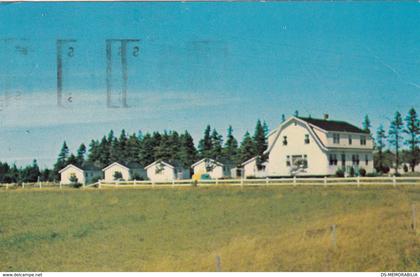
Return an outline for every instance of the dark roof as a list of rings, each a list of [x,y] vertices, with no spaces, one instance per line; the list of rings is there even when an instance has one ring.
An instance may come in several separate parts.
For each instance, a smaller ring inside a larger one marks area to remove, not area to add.
[[[312,118],[298,117],[298,118],[327,131],[347,132],[360,133],[368,133],[370,132],[361,129],[349,123],[342,121],[329,120]]]
[[[86,162],[85,163],[84,162],[80,168],[84,170],[95,171],[100,171],[101,169],[93,164],[94,163]]]

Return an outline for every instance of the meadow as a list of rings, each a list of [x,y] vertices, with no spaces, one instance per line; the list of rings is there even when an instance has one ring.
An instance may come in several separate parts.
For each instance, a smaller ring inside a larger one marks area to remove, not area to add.
[[[216,271],[216,255],[221,259],[221,271],[420,271],[420,236],[412,228],[412,204],[420,202],[420,186],[400,186],[396,187],[372,186],[362,187],[250,187],[242,188],[215,187],[151,189],[55,189],[25,190],[19,189],[0,192],[0,271]],[[332,224],[336,225],[335,246],[331,228]],[[420,205],[417,205],[417,222],[420,222]]]

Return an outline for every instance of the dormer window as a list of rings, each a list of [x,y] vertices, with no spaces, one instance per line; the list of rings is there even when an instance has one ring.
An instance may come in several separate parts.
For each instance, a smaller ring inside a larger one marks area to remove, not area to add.
[[[360,144],[362,145],[366,145],[366,136],[361,136],[360,139]]]
[[[335,144],[339,144],[340,142],[340,134],[333,134],[333,143]]]
[[[353,136],[349,135],[348,140],[348,144],[351,145],[352,145],[352,137]]]
[[[283,145],[287,145],[287,136],[284,136],[283,139]]]
[[[309,134],[305,134],[304,144],[305,142],[305,144],[309,144],[310,143]]]

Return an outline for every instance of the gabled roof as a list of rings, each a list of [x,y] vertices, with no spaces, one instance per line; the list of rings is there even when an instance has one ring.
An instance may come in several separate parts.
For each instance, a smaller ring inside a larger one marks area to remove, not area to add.
[[[104,171],[115,165],[119,165],[129,170],[130,169],[140,169],[144,167],[138,163],[134,162],[125,163],[123,162],[115,162],[102,169],[102,171]]]
[[[308,123],[326,131],[347,132],[368,134],[370,132],[361,129],[347,122],[343,121],[328,120],[305,117],[297,117],[300,119]]]
[[[180,168],[185,168],[181,162],[177,160],[166,161],[161,159],[159,159],[150,164],[145,167],[145,169],[147,169],[154,165],[158,163],[161,163],[165,165],[166,166],[170,167],[171,169]]]
[[[242,163],[241,166],[243,166],[254,161],[255,159],[256,161],[257,156],[254,157]]]
[[[92,164],[90,163],[85,163],[80,167],[73,164],[69,164],[65,167],[60,170],[59,173],[61,173],[66,170],[72,167],[82,172],[85,171],[100,171],[100,169]]]
[[[68,164],[68,165],[60,170],[59,173],[61,173],[70,168],[73,168],[81,172],[85,171],[84,170],[77,166],[72,164]]]

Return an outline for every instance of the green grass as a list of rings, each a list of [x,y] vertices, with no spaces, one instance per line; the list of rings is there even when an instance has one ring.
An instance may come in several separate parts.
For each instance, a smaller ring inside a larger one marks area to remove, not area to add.
[[[420,269],[420,237],[411,230],[411,203],[420,203],[420,188],[407,186],[395,188],[373,187],[352,188],[348,187],[260,187],[232,188],[126,189],[80,190],[74,189],[52,190],[12,190],[0,192],[0,271],[215,271],[215,256],[221,255],[222,270],[231,271],[412,271]],[[337,224],[337,248],[332,247],[330,229],[331,224]],[[420,226],[419,215],[417,221]]]

